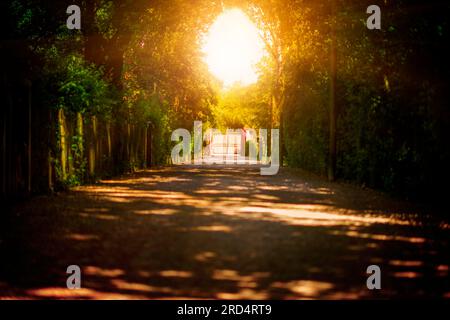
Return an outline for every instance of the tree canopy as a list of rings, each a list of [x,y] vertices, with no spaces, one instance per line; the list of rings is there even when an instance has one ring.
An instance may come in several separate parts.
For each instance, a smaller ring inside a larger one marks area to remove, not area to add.
[[[182,1],[106,0],[78,1],[82,19],[82,30],[68,30],[65,26],[70,1],[2,0],[1,42],[3,89],[3,99],[10,109],[2,114],[9,121],[24,122],[11,111],[16,107],[26,109],[22,94],[31,83],[32,116],[38,133],[30,139],[43,146],[35,166],[47,167],[48,154],[57,172],[72,170],[72,182],[80,183],[92,176],[108,175],[118,168],[122,170],[137,168],[145,163],[165,163],[169,154],[170,132],[179,127],[191,128],[195,119],[222,129],[229,127],[280,128],[283,145],[283,163],[325,174],[330,158],[330,117],[336,117],[336,175],[340,178],[409,196],[428,197],[433,182],[447,179],[446,168],[450,156],[446,141],[450,124],[448,105],[448,4],[437,1],[386,1],[381,4],[382,30],[369,30],[366,26],[368,1],[310,0]],[[268,54],[258,63],[258,82],[249,86],[236,85],[225,90],[209,71],[201,50],[203,36],[220,13],[232,7],[241,8],[259,30]],[[15,136],[10,145],[20,145],[26,136],[13,134],[14,126],[4,123],[4,133]],[[336,94],[336,114],[330,113],[330,98]],[[335,73],[329,65],[334,53],[336,57]],[[67,139],[68,151],[64,149],[61,136]],[[64,113],[64,124],[57,114],[61,109]],[[92,170],[77,170],[82,163]],[[69,169],[61,169],[64,156]],[[55,178],[60,180],[69,179],[65,173]],[[18,156],[24,151],[13,149]],[[10,166],[19,170],[20,164]]]

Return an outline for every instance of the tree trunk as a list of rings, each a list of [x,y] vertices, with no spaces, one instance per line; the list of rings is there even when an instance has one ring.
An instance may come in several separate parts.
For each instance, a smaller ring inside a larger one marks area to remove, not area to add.
[[[336,95],[336,80],[337,76],[336,55],[336,28],[335,21],[332,21],[331,25],[331,39],[330,62],[330,68],[329,109],[329,148],[328,171],[328,181],[334,181],[336,177],[337,142],[336,131],[337,118]],[[335,1],[333,1],[332,8],[332,15],[331,19],[334,20],[336,12],[336,7]]]
[[[96,140],[97,136],[96,117],[92,115],[91,120],[91,126],[89,144],[89,160],[88,158],[89,166],[89,174],[92,179],[95,175],[96,169]]]
[[[32,180],[31,182],[32,176],[31,172],[32,164],[32,144],[31,146],[32,138],[32,111],[31,107],[32,103],[32,98],[31,83],[28,88],[28,147],[27,154],[28,152],[27,159],[28,161],[27,166],[28,170],[27,175],[27,190],[28,194],[31,194],[32,185],[31,187]]]
[[[56,126],[54,114],[50,108],[48,111],[48,122],[50,125],[48,136],[48,152],[47,156],[48,174],[48,191],[53,192],[54,190],[55,173],[54,166],[54,154],[52,150],[52,147],[56,145],[54,132],[56,132]]]

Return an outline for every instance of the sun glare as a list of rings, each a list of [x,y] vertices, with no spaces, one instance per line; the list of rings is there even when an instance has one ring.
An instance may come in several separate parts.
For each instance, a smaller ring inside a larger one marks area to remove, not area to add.
[[[203,51],[205,54],[205,60],[212,74],[222,81],[225,87],[229,87],[235,83],[239,83],[243,85],[248,85],[256,82],[258,77],[255,65],[259,62],[264,55],[265,51],[263,42],[259,36],[258,29],[242,11],[238,9],[229,9],[222,13],[212,25],[206,37]]]

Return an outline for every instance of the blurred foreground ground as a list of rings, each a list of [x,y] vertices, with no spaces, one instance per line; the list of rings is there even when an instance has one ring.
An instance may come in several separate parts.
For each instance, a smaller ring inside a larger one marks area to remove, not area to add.
[[[426,211],[370,190],[364,190],[345,184],[329,183],[317,177],[286,169],[276,176],[260,176],[257,168],[247,166],[229,167],[212,166],[208,167],[170,167],[145,171],[89,186],[79,187],[57,196],[36,198],[16,207],[0,239],[0,298],[52,299],[57,298],[108,299],[199,298],[243,299],[430,298],[450,298],[449,263],[450,225]],[[382,273],[382,291],[369,291],[366,287],[366,267],[372,264],[380,265]],[[82,268],[82,290],[66,290],[66,267],[74,264]]]

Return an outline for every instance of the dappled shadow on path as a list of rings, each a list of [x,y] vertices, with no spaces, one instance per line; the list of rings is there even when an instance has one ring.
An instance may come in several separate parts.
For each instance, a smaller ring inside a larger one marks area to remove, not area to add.
[[[273,177],[261,177],[256,167],[173,167],[150,170],[84,187],[80,187],[56,197],[37,198],[15,209],[13,223],[1,240],[0,297],[109,299],[188,298],[253,299],[308,299],[420,297],[449,297],[449,227],[447,223],[434,219],[410,205],[390,199],[378,193],[342,184],[331,184],[318,178],[286,170]],[[380,265],[382,272],[382,291],[369,291],[366,286],[366,268],[372,264]],[[65,290],[67,276],[65,272],[68,265],[80,265],[83,273],[81,290]]]

